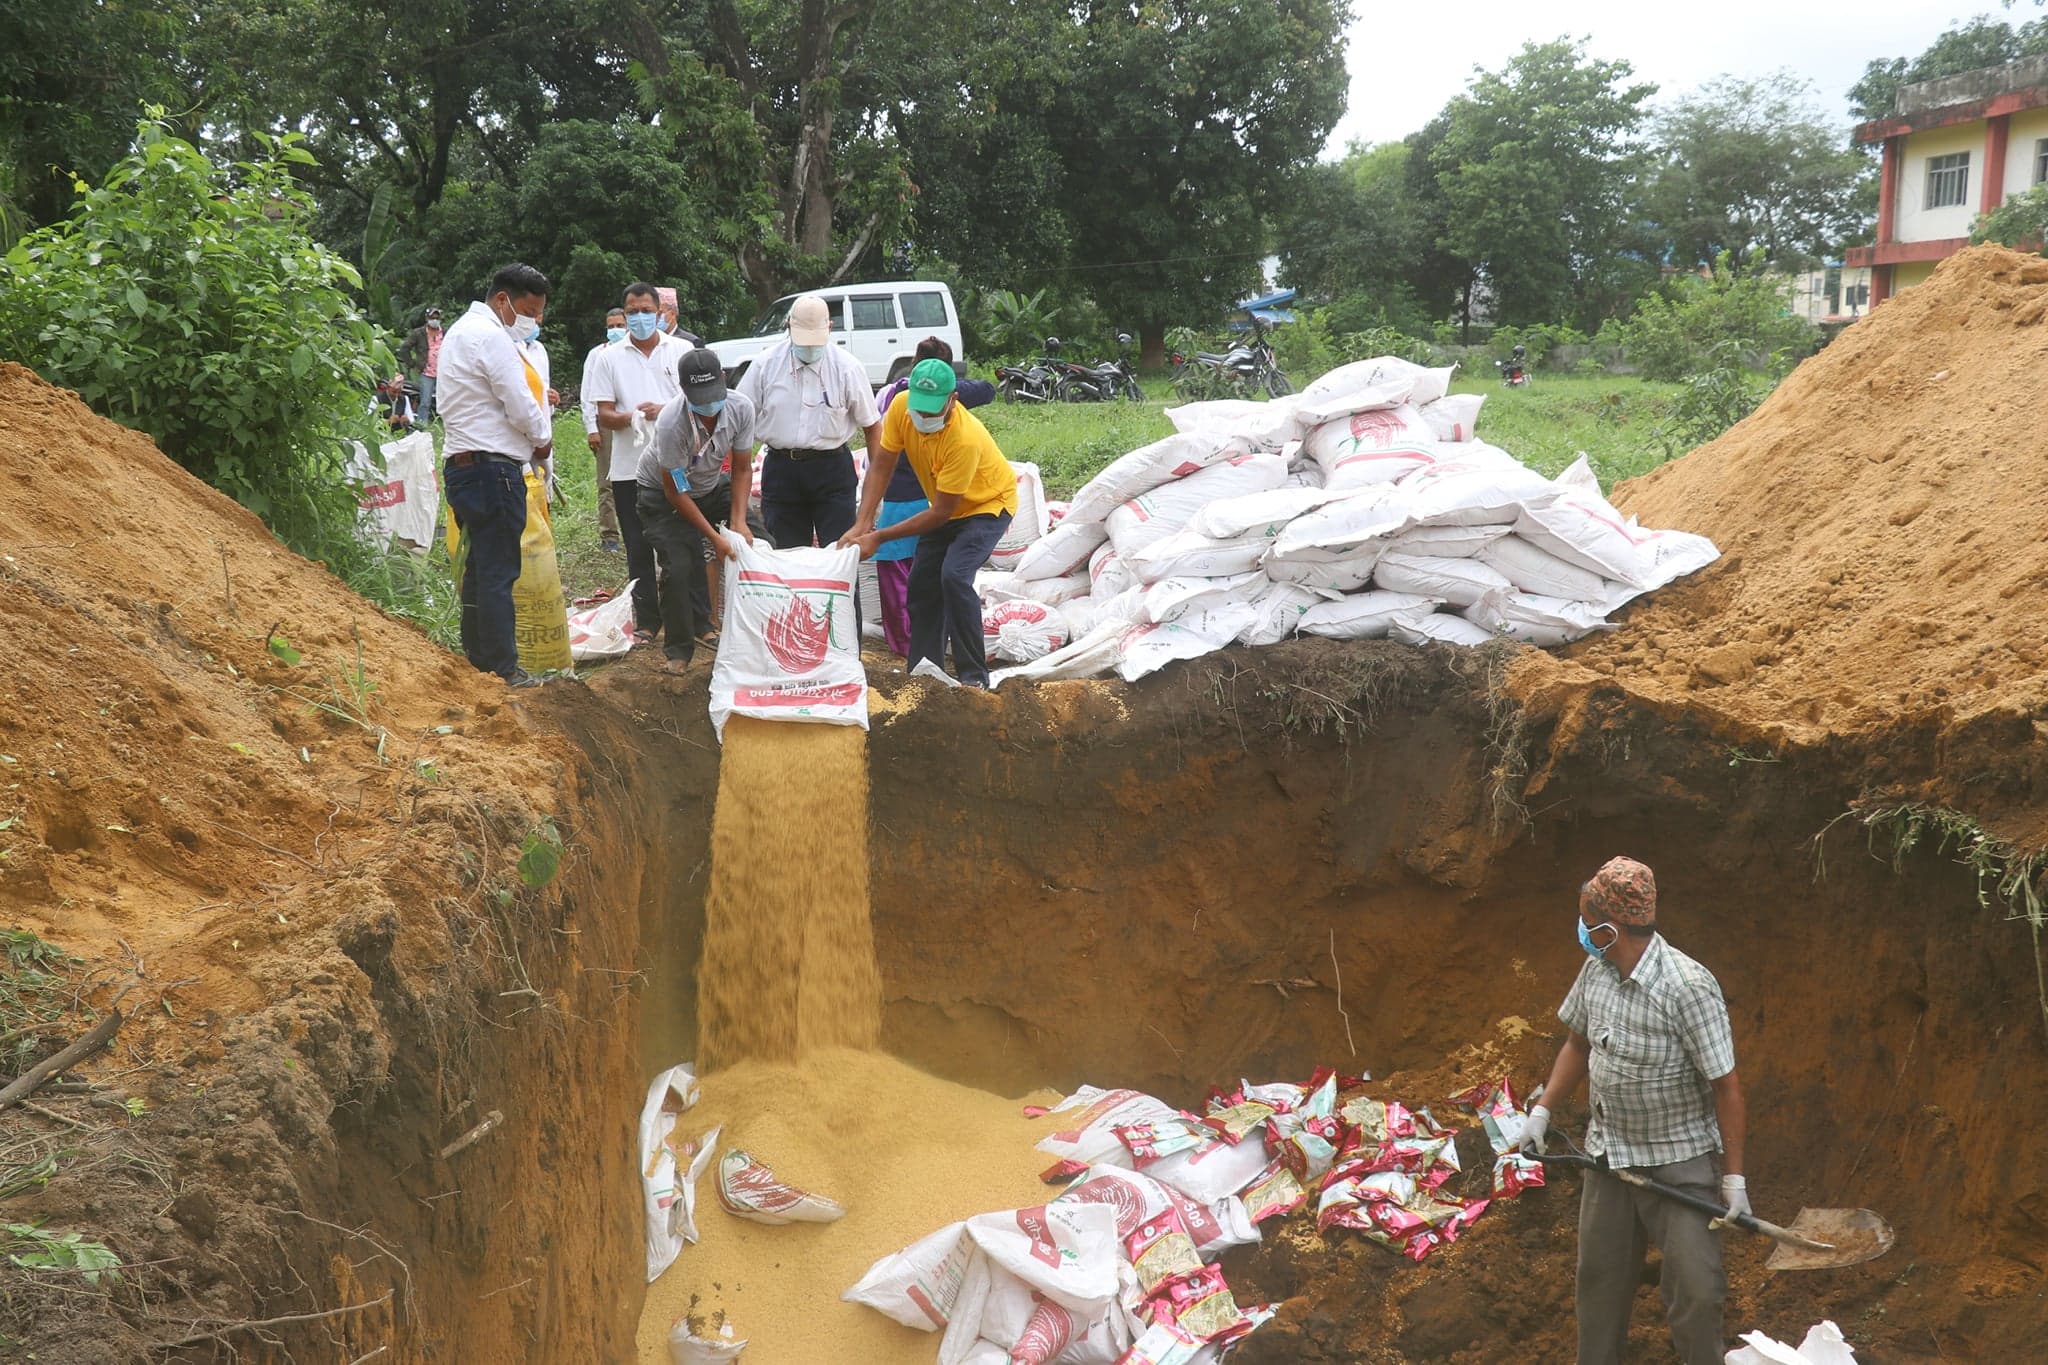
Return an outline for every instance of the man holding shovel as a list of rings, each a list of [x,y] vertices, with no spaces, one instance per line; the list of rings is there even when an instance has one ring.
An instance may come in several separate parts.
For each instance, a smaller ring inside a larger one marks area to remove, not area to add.
[[[1591,1155],[1741,1215],[1751,1212],[1743,1171],[1745,1115],[1726,1004],[1714,975],[1658,935],[1655,879],[1650,868],[1630,858],[1611,858],[1580,890],[1578,940],[1589,957],[1558,1013],[1569,1032],[1521,1142],[1524,1152],[1546,1152],[1551,1105],[1562,1103],[1590,1076],[1590,1115],[1585,1146]],[[1577,1288],[1578,1365],[1620,1365],[1646,1245],[1653,1242],[1662,1254],[1661,1291],[1677,1356],[1687,1365],[1719,1365],[1724,1356],[1723,1307],[1726,1285],[1716,1219],[1605,1173],[1588,1171],[1582,1188]]]

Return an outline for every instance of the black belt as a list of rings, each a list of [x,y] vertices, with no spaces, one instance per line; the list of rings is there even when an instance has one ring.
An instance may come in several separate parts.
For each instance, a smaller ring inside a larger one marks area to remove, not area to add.
[[[780,455],[790,460],[799,462],[836,456],[850,456],[850,449],[848,445],[842,444],[833,448],[800,450],[769,447],[770,456]]]
[[[493,460],[503,460],[516,465],[523,462],[517,457],[503,454],[497,452],[469,450],[450,453],[444,458],[448,468],[466,468]]]

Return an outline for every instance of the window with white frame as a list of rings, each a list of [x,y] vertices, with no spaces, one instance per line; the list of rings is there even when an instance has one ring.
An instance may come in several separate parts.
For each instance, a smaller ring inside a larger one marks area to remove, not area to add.
[[[1930,157],[1928,161],[1925,207],[1930,210],[1961,205],[1967,201],[1970,152],[1950,154]]]
[[[2038,184],[2048,181],[2048,138],[2037,139],[2032,182]]]

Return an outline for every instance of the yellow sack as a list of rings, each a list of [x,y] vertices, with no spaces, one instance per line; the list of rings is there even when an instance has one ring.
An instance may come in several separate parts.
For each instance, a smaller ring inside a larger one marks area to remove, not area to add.
[[[544,481],[530,467],[525,475],[527,518],[521,542],[521,573],[513,588],[515,631],[519,665],[530,674],[565,671],[572,669],[565,595],[562,587]]]

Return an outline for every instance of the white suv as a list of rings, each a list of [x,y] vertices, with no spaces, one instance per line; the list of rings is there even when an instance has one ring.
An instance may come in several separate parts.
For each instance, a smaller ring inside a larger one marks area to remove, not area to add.
[[[865,369],[872,385],[879,387],[909,373],[916,346],[930,335],[940,337],[951,346],[956,361],[966,360],[958,312],[948,286],[941,282],[895,281],[864,284],[841,285],[803,291],[777,299],[763,314],[751,336],[704,343],[716,352],[730,379],[736,382],[751,362],[785,337],[787,316],[795,299],[809,295],[824,298],[831,316],[833,344],[846,347]]]

